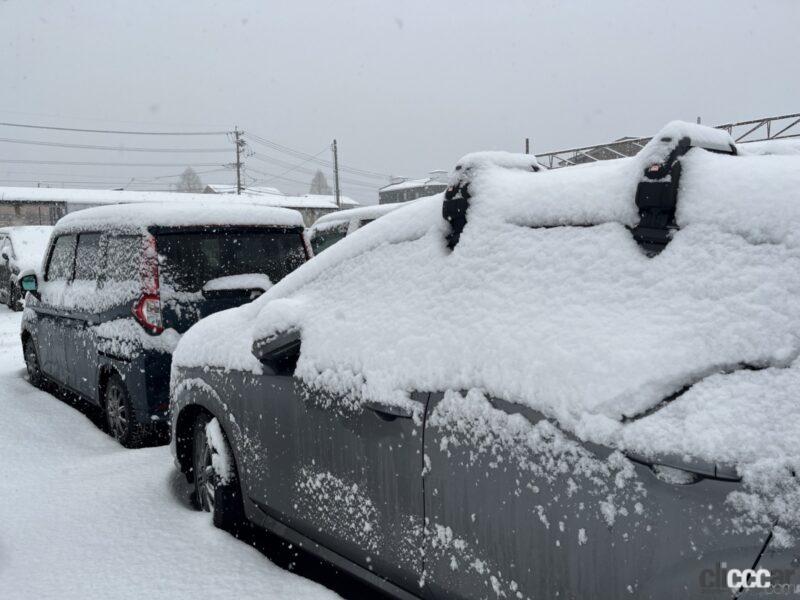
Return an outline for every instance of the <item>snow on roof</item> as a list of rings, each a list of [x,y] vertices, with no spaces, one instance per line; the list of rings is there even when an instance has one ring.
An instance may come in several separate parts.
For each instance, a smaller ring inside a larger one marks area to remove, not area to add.
[[[672,121],[659,131],[637,155],[638,160],[643,164],[647,165],[663,162],[682,138],[689,138],[693,146],[715,151],[729,153],[736,148],[734,140],[727,131],[697,124],[678,121]]]
[[[7,187],[0,187],[0,202],[65,202],[73,204],[88,204],[92,205],[153,202],[164,203],[178,201],[201,202],[230,202],[230,194],[223,194],[218,198],[213,194],[199,194],[159,191],[135,191],[59,188]],[[246,195],[249,202],[271,206],[300,209],[310,208],[337,209],[335,197],[315,195],[289,196],[278,193],[262,192],[255,188],[239,195],[239,199]],[[341,205],[346,206],[358,206],[357,202],[346,196],[341,196]]]
[[[0,187],[0,202],[65,202],[73,204],[110,204],[123,203],[168,202],[176,200],[184,201],[209,202],[209,195],[159,191],[134,191],[62,188],[4,187]]]
[[[254,303],[206,318],[186,333],[173,358],[177,366],[213,365],[259,372],[262,365],[251,354],[252,341],[294,328],[302,332],[302,352],[295,375],[309,385],[342,394],[355,402],[376,397],[385,402],[407,402],[407,391],[477,390],[538,410],[581,438],[646,455],[673,451],[679,455],[738,464],[741,473],[777,472],[786,465],[800,465],[800,418],[796,394],[800,361],[800,156],[730,156],[693,148],[684,156],[676,220],[680,227],[664,251],[649,259],[634,241],[629,228],[638,222],[634,191],[644,169],[662,148],[664,131],[635,158],[536,173],[485,166],[472,178],[469,218],[455,250],[447,251],[441,195],[422,199],[359,230],[296,270]],[[691,386],[667,409],[658,410],[661,401]],[[769,514],[800,526],[800,510],[790,515]],[[690,130],[698,130],[671,125],[670,135]]]
[[[374,220],[399,208],[408,204],[408,202],[402,202],[389,204],[364,206],[356,208],[338,211],[326,214],[318,218],[311,227],[312,230],[321,226],[358,220]]]
[[[0,228],[0,234],[7,234],[11,239],[16,265],[20,272],[38,268],[42,261],[53,229],[51,226],[13,226]]]
[[[136,203],[91,208],[71,213],[60,219],[55,227],[56,233],[61,233],[94,229],[115,229],[119,230],[138,229],[154,226],[240,225],[247,226],[263,225],[291,227],[303,227],[302,216],[296,211],[282,208],[263,206],[249,202],[238,201],[230,202],[208,201],[206,196],[206,201],[135,204]]]
[[[429,178],[411,179],[405,179],[402,181],[395,183],[391,183],[379,189],[379,192],[387,192],[420,187],[433,186],[439,186],[446,185],[446,183],[434,177],[427,177]]]

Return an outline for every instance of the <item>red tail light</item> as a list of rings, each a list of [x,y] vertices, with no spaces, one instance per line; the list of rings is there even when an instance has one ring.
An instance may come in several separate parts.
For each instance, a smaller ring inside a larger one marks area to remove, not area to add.
[[[158,257],[155,238],[149,234],[145,239],[144,258],[141,271],[142,294],[133,307],[133,313],[138,322],[151,333],[157,334],[164,331],[161,309],[159,280]]]
[[[137,320],[144,328],[152,333],[157,334],[164,331],[162,319],[160,297],[152,295],[144,295],[135,303],[133,311],[134,315]]]

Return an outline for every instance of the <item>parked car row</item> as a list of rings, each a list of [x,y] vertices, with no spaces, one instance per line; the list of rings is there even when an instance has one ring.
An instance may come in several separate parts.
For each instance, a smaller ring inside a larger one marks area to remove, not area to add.
[[[34,271],[41,263],[52,230],[51,226],[14,226],[0,228],[0,303],[6,304],[10,310],[21,310],[22,306],[23,294],[19,284],[19,276],[30,271]]]
[[[800,360],[800,157],[743,155],[726,132],[676,121],[659,133],[636,157],[545,172],[531,156],[481,152],[459,160],[446,193],[414,201],[331,245],[326,234],[359,228],[362,214],[330,215],[304,239],[301,220],[288,210],[228,207],[225,211],[106,207],[68,215],[55,228],[42,275],[21,278],[28,295],[21,338],[31,383],[54,382],[105,408],[110,430],[123,444],[134,445],[168,421],[176,464],[193,486],[197,504],[226,529],[248,520],[318,554],[337,567],[400,599],[732,597],[723,570],[769,568],[777,582],[794,582],[800,532],[800,409],[796,400]]]

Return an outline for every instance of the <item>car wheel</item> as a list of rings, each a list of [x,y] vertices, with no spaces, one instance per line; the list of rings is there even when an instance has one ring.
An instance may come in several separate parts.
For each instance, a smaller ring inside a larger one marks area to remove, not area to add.
[[[195,422],[193,436],[193,452],[194,494],[198,509],[212,513],[213,522],[216,527],[236,533],[244,522],[244,512],[238,475],[229,443],[216,422],[217,435],[209,436],[208,429],[215,426],[215,420],[201,414]],[[221,472],[220,464],[226,465],[226,472]]]
[[[44,384],[44,378],[41,370],[35,345],[32,337],[27,337],[24,344],[24,355],[29,381],[34,387],[42,388]]]
[[[145,437],[142,427],[135,419],[135,414],[125,385],[122,378],[114,372],[108,380],[105,388],[104,401],[105,422],[109,433],[124,446],[130,448],[139,447],[143,442]]]

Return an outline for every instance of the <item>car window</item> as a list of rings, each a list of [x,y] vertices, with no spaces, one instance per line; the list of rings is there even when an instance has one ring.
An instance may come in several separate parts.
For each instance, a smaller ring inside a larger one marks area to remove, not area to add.
[[[100,244],[101,234],[97,233],[80,234],[77,245],[75,264],[75,280],[96,280],[100,271]]]
[[[198,292],[207,281],[226,276],[257,273],[267,275],[272,283],[276,283],[286,275],[306,261],[302,233],[298,231],[217,229],[213,231],[164,232],[156,234],[158,254],[163,282],[177,291]]]
[[[140,236],[130,235],[108,237],[104,275],[106,279],[112,281],[133,281],[139,279],[139,270],[141,262],[142,240]]]
[[[349,224],[348,221],[338,225],[316,231],[310,241],[313,251],[315,255],[326,249],[342,239],[346,236]]]
[[[49,260],[45,279],[48,281],[63,280],[67,280],[71,278],[73,269],[75,254],[75,246],[76,238],[73,234],[72,235],[59,236],[55,241]]]

